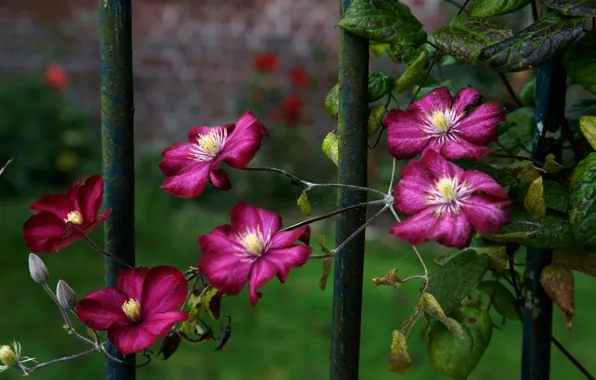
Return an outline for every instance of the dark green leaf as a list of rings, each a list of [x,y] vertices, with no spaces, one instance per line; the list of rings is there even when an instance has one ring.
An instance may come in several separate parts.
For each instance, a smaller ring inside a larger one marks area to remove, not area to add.
[[[581,17],[569,18],[556,13],[549,13],[533,24],[513,36],[493,45],[484,48],[477,59],[487,61],[490,67],[499,71],[515,72],[530,69],[545,61],[562,50],[575,40],[582,32],[585,19]]]
[[[325,99],[325,109],[331,118],[337,120],[339,115],[338,116],[339,108],[339,100],[338,98],[339,86],[337,83],[328,93]]]
[[[470,11],[470,16],[481,17],[483,18],[501,15],[514,12],[530,4],[531,0],[475,0],[472,8]]]
[[[387,111],[384,105],[375,105],[370,107],[369,107],[368,130],[368,138],[372,137],[381,127],[385,115]]]
[[[569,203],[570,207],[569,214],[569,219],[574,239],[577,244],[587,249],[596,249],[596,153],[591,153],[576,166],[571,177]]]
[[[385,96],[392,90],[396,80],[388,75],[381,72],[370,72],[368,78],[368,101],[373,102],[378,100]]]
[[[490,317],[486,311],[470,306],[466,306],[458,309],[453,317],[462,327],[464,334],[464,339],[459,339],[453,336],[443,324],[436,323],[430,330],[428,352],[431,362],[436,370],[456,380],[465,380],[476,367],[482,358],[489,344],[492,337],[492,323]]]
[[[596,0],[544,0],[544,4],[562,14],[572,16],[581,16],[596,17]]]
[[[592,93],[596,94],[596,30],[588,33],[571,46],[566,52],[564,58],[564,65],[568,75],[574,80]]]
[[[498,232],[484,235],[485,239],[497,242],[510,243],[519,243],[528,247],[548,250],[565,248],[573,245],[570,226],[567,217],[552,212],[548,212],[540,223],[537,222],[533,215],[524,209],[523,205],[514,205],[511,211],[511,215],[510,224],[501,227]]]
[[[518,96],[523,105],[527,107],[534,107],[535,103],[536,76],[534,77],[527,82],[526,82],[520,91]]]
[[[502,168],[496,167],[486,163],[477,160],[463,159],[459,159],[452,162],[466,170],[476,170],[481,171],[487,174],[497,181],[500,185],[504,187],[511,186],[518,184],[520,181],[515,174]]]
[[[579,148],[581,155],[575,158],[576,163],[593,151],[592,147],[582,133],[579,124],[579,118],[585,115],[596,116],[596,99],[580,99],[569,104],[566,108],[565,115],[569,122],[575,143]]]
[[[404,73],[397,79],[395,86],[395,90],[399,93],[404,91],[415,84],[422,79],[424,75],[423,70],[428,62],[428,53],[427,49],[423,46],[418,56],[413,60],[407,63],[408,66]]]
[[[499,314],[505,318],[516,320],[520,320],[520,311],[516,300],[512,293],[502,284],[496,281],[483,281],[478,284],[477,289],[492,298],[492,305]]]
[[[500,145],[508,152],[516,154],[525,146],[528,141],[532,139],[532,131],[535,115],[534,108],[528,107],[521,107],[507,114],[507,119],[499,125],[499,136],[498,140]],[[502,148],[496,144],[490,144],[494,151],[504,153]]]
[[[408,6],[393,0],[353,0],[341,19],[337,23],[338,26],[352,33],[377,42],[383,42],[396,45],[409,45],[418,46],[424,44],[427,36],[426,32],[422,31],[422,25],[411,12]]]
[[[546,203],[547,209],[557,211],[561,213],[567,213],[569,194],[568,190],[565,186],[558,182],[550,180],[543,181],[544,197]],[[523,203],[524,198],[528,191],[529,183],[526,182],[515,186],[509,191],[509,195],[512,201],[518,203]]]
[[[513,36],[513,31],[508,27],[503,27],[484,19],[463,15],[458,15],[451,21],[450,26],[441,28],[435,31],[433,35],[436,44],[444,51],[448,54],[459,60],[473,64],[477,63],[477,58],[482,49],[486,47]]]
[[[484,254],[478,255],[472,248],[459,253],[444,265],[431,274],[428,285],[427,292],[433,295],[446,314],[451,313],[480,280],[488,269],[490,262],[489,256]]]

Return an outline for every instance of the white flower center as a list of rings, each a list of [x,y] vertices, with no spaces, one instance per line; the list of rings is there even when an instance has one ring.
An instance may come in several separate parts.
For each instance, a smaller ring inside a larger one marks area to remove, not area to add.
[[[257,258],[261,256],[267,249],[270,243],[270,234],[264,235],[261,231],[259,226],[255,229],[249,229],[245,232],[237,234],[237,239],[240,244],[252,257]]]
[[[68,213],[66,218],[64,220],[65,223],[71,223],[76,225],[80,225],[83,224],[83,218],[82,214],[78,211],[75,210]]]
[[[452,178],[445,176],[435,182],[435,186],[427,192],[427,204],[438,206],[434,212],[435,216],[441,216],[447,213],[459,214],[461,204],[470,197],[471,192],[466,183],[464,182],[460,184],[457,177]]]
[[[198,161],[211,161],[221,152],[225,144],[227,137],[227,129],[224,127],[212,127],[208,134],[197,136],[197,142],[191,145],[189,152],[192,159]]]
[[[455,108],[448,108],[444,110],[437,109],[423,115],[425,119],[422,126],[422,130],[430,136],[437,138],[448,137],[454,138],[453,133],[459,122],[465,115],[464,113],[457,114]]]
[[[122,306],[122,309],[128,320],[134,323],[138,322],[139,321],[141,316],[141,312],[140,303],[136,300],[132,298],[125,302]]]

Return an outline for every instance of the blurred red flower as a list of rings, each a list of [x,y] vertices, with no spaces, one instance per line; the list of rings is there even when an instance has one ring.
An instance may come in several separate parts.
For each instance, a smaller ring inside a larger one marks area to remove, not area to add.
[[[290,70],[290,79],[292,86],[293,86],[297,88],[301,88],[305,87],[308,83],[308,73],[305,69],[301,68],[295,68]]]
[[[298,95],[290,95],[283,99],[282,106],[283,119],[288,123],[295,124],[299,122],[303,107],[304,103],[302,97]]]
[[[272,53],[263,53],[255,56],[254,61],[254,68],[259,71],[266,72],[273,72],[277,70],[279,66],[279,63],[276,55]]]
[[[44,74],[45,79],[48,84],[52,87],[57,90],[63,90],[67,88],[69,83],[69,78],[66,72],[61,66],[57,65],[50,65],[45,69]]]

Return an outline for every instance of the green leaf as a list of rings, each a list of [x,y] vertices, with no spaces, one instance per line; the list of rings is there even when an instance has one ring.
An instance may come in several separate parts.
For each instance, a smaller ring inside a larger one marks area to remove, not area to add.
[[[395,90],[400,93],[406,90],[421,80],[424,75],[423,70],[428,62],[428,51],[424,45],[421,49],[420,54],[412,62],[408,62],[408,66],[404,73],[396,80]]]
[[[488,62],[489,66],[498,71],[514,72],[530,69],[545,61],[571,44],[582,32],[585,19],[581,17],[569,18],[556,13],[548,13],[539,20],[515,35],[496,44],[484,48],[477,59]]]
[[[458,309],[453,318],[461,324],[464,334],[464,339],[459,339],[453,336],[443,324],[436,324],[430,329],[429,337],[428,354],[432,364],[437,371],[457,380],[465,380],[476,367],[483,356],[490,342],[492,335],[492,323],[487,312],[471,306],[466,306]]]
[[[368,127],[368,137],[371,137],[380,129],[384,119],[385,113],[386,115],[387,110],[384,105],[376,105],[369,108]]]
[[[544,0],[544,4],[560,13],[570,16],[579,16],[596,17],[596,0]]]
[[[543,189],[543,181],[541,176],[529,184],[528,191],[524,200],[524,205],[526,209],[533,214],[537,221],[541,221],[544,217],[546,213],[546,203],[544,198]]]
[[[581,132],[587,140],[590,145],[596,150],[596,116],[582,116],[579,120],[579,124]]]
[[[562,249],[573,245],[571,230],[568,219],[565,216],[550,212],[547,212],[541,223],[537,222],[534,216],[520,205],[513,205],[511,212],[510,224],[503,226],[495,233],[483,235],[483,238],[492,241],[504,243],[518,243],[533,248],[549,250],[554,249]]]
[[[565,186],[558,182],[550,180],[543,180],[543,194],[547,209],[556,211],[560,213],[567,213],[568,209],[569,191]],[[509,194],[510,199],[515,203],[518,202],[523,202],[529,188],[529,183],[524,183],[515,186],[510,189]]]
[[[297,201],[297,204],[301,211],[301,212],[307,216],[310,216],[312,212],[312,207],[309,201],[308,194],[304,191],[303,191]]]
[[[476,170],[481,171],[487,174],[493,178],[498,183],[503,187],[512,186],[521,182],[516,176],[516,174],[503,168],[493,166],[487,163],[481,162],[477,160],[461,159],[452,161],[456,164],[461,167],[465,170]]]
[[[518,96],[523,105],[527,107],[534,107],[535,103],[536,76],[526,82],[520,91]]]
[[[329,132],[324,139],[322,143],[322,150],[332,161],[338,167],[338,158],[339,138],[337,134],[333,132]]]
[[[508,27],[503,27],[484,19],[463,15],[458,15],[452,19],[450,26],[437,29],[433,34],[436,45],[448,54],[459,60],[473,64],[477,63],[477,58],[482,49],[486,47],[513,36],[513,31]]]
[[[596,29],[586,34],[568,49],[565,54],[563,62],[568,75],[574,80],[586,89],[596,95]]]
[[[339,117],[339,97],[338,99],[339,91],[339,84],[337,84],[327,93],[325,100],[325,109],[331,118],[337,120]]]
[[[399,330],[394,330],[392,333],[392,339],[390,349],[390,354],[388,362],[388,366],[390,371],[400,373],[404,373],[411,367],[412,361],[408,349],[406,338]]]
[[[496,244],[481,238],[474,238],[471,242],[469,248],[474,250],[478,255],[485,254],[489,256],[490,262],[490,269],[498,273],[504,273],[506,267],[508,263],[507,249],[505,245],[501,244]]]
[[[596,249],[596,153],[592,153],[576,165],[570,180],[569,219],[574,239],[577,244],[587,249]]]
[[[382,42],[397,45],[410,45],[419,46],[425,43],[427,36],[426,32],[422,31],[422,25],[412,13],[408,6],[393,0],[353,0],[342,17],[336,25],[353,34],[378,42]]]
[[[417,57],[421,48],[427,48],[423,45],[417,47],[405,45],[392,45],[392,44],[374,41],[370,40],[369,43],[370,48],[374,55],[379,56],[386,54],[392,61],[401,63],[402,62],[407,62],[411,61]]]
[[[543,168],[547,173],[551,174],[555,174],[562,170],[563,166],[557,162],[556,163],[555,156],[555,155],[551,153],[546,156]]]
[[[423,87],[418,91],[418,86],[413,86],[413,91],[415,94],[417,90],[418,92],[416,98],[418,100],[427,95],[431,91],[440,87],[447,87],[451,94],[456,92],[452,80],[447,80],[440,83],[437,82],[433,83],[428,80],[424,87]]]
[[[446,314],[452,312],[480,280],[490,265],[490,260],[488,255],[482,255],[478,256],[474,250],[469,249],[459,253],[444,265],[431,274],[428,285],[427,292],[433,295]]]
[[[499,136],[498,141],[509,153],[517,154],[532,138],[532,130],[535,117],[535,112],[533,107],[521,107],[507,114],[507,119],[501,123],[498,129]],[[498,144],[490,144],[494,151],[504,153],[503,149]]]
[[[582,133],[580,128],[579,121],[580,117],[585,116],[596,116],[596,99],[580,99],[570,103],[565,109],[565,116],[569,122],[575,143],[579,149],[579,155],[575,157],[576,162],[578,162],[589,154],[594,151],[594,150]]]
[[[496,281],[483,281],[478,284],[477,289],[481,292],[486,294],[492,298],[492,304],[498,313],[505,318],[516,320],[520,320],[520,311],[515,297],[504,285]]]
[[[395,79],[386,74],[379,72],[370,72],[368,76],[368,101],[373,102],[378,100],[387,95],[393,88],[395,84]]]
[[[475,0],[472,8],[470,11],[471,16],[484,18],[496,16],[514,12],[530,4],[531,0]]]
[[[323,259],[323,268],[318,284],[319,288],[323,291],[325,290],[328,279],[331,269],[331,265],[333,258],[334,257],[329,257],[331,258],[327,258]]]

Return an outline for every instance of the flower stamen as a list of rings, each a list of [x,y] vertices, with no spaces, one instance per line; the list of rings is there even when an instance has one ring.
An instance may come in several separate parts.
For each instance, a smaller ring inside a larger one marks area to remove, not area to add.
[[[134,323],[138,322],[140,319],[141,314],[140,309],[140,303],[136,300],[132,298],[125,302],[122,306],[122,309],[128,320]]]
[[[78,211],[75,210],[68,213],[66,218],[64,219],[65,223],[71,223],[77,225],[82,225],[83,223],[83,218],[82,214]]]
[[[221,152],[225,144],[227,137],[227,129],[224,127],[212,127],[208,134],[197,136],[197,142],[191,145],[189,152],[191,159],[202,162],[205,161],[211,161]]]
[[[452,177],[445,176],[436,181],[434,187],[427,193],[427,204],[438,206],[433,213],[435,216],[440,217],[447,213],[459,214],[461,205],[471,194],[466,182],[460,183],[457,177],[450,178]]]
[[[253,230],[248,230],[245,232],[237,234],[238,240],[241,246],[250,254],[255,257],[260,257],[267,249],[269,245],[270,234],[264,235],[261,231],[258,225],[257,228]]]

